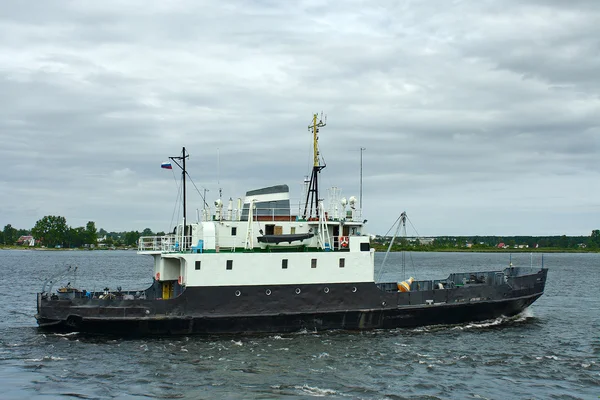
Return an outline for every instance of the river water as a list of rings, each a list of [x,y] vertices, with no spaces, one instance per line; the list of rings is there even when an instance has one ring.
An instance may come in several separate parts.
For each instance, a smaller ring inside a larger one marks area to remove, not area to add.
[[[600,254],[546,254],[543,264],[550,269],[546,293],[520,316],[470,324],[361,332],[299,332],[292,334],[215,337],[184,337],[130,340],[72,335],[45,334],[38,331],[35,322],[35,293],[40,290],[46,277],[66,265],[80,266],[76,284],[89,290],[120,286],[124,289],[138,289],[149,285],[152,278],[152,258],[125,251],[5,251],[0,251],[1,291],[0,316],[0,399],[61,398],[107,399],[111,398],[270,399],[276,398],[301,399],[314,397],[366,399],[599,399],[600,392]],[[494,253],[414,253],[406,256],[405,273],[420,279],[442,278],[453,272],[494,269],[508,265],[509,254]],[[402,275],[401,254],[390,254],[383,276],[384,280],[396,280]],[[520,253],[512,256],[514,266],[541,265],[541,256]],[[376,263],[381,264],[384,254],[377,254]]]

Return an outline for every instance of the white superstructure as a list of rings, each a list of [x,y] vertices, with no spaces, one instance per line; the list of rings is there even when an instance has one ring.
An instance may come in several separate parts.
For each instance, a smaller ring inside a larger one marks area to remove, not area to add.
[[[186,223],[185,190],[185,161],[188,156],[184,147],[181,157],[170,157],[182,169],[183,191],[183,221],[171,234],[160,237],[142,237],[139,241],[139,253],[154,255],[154,278],[161,284],[163,299],[175,297],[188,287],[201,287],[320,284],[325,283],[354,283],[374,282],[374,251],[370,249],[369,236],[362,232],[364,223],[355,197],[341,197],[341,190],[335,187],[330,190],[329,203],[327,209],[318,195],[319,172],[326,166],[320,164],[317,132],[327,124],[314,113],[309,129],[313,136],[313,167],[311,179],[304,179],[306,200],[303,208],[301,202],[297,215],[291,212],[288,185],[279,185],[250,191],[237,201],[238,207],[233,207],[233,198],[229,199],[226,209],[221,199],[215,200],[215,210],[212,215],[204,202],[203,220],[195,223]]]
[[[333,213],[325,212],[321,202],[319,218],[312,216],[305,219],[291,213],[286,184],[247,193],[241,210],[228,206],[227,212],[223,212],[221,202],[215,202],[215,211],[208,220],[189,224],[184,232],[183,225],[179,225],[172,234],[159,237],[142,237],[139,241],[139,253],[153,255],[155,260],[154,273],[156,281],[176,283],[182,287],[199,286],[293,285],[300,284],[366,282],[374,282],[373,264],[374,250],[370,249],[368,235],[363,232],[363,222],[360,218],[360,212],[350,203],[336,195],[337,205],[328,207],[339,211]],[[268,238],[272,243],[266,243],[259,238]]]

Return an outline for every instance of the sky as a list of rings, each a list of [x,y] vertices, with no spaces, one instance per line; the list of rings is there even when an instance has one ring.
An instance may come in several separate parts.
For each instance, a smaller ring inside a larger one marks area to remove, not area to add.
[[[417,235],[588,235],[600,226],[600,24],[600,4],[597,0],[365,1],[332,0],[284,1],[111,0],[89,1],[20,0],[4,2],[0,14],[0,154],[5,168],[0,169],[0,224],[29,229],[44,215],[62,215],[73,228],[91,221],[108,231],[169,230],[178,214],[175,172],[161,169],[159,164],[180,153],[183,146],[189,151],[188,172],[201,193],[206,187],[209,203],[218,198],[221,187],[223,199],[243,197],[246,191],[276,184],[289,184],[293,205],[301,198],[303,179],[311,170],[311,134],[307,129],[314,112],[327,114],[327,124],[319,133],[319,148],[327,166],[321,173],[320,188],[340,187],[344,196],[359,196],[362,146],[363,213],[370,234],[385,234],[402,211],[406,211]],[[191,184],[188,213],[194,215],[203,202]]]

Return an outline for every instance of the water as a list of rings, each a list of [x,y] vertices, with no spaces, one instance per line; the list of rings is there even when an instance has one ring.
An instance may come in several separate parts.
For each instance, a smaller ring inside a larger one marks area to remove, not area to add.
[[[109,251],[83,252],[0,251],[1,290],[0,315],[0,399],[77,397],[86,399],[131,398],[186,398],[197,399],[234,398],[269,399],[278,398],[301,399],[313,397],[360,399],[522,399],[597,399],[600,395],[600,254],[547,254],[543,261],[550,271],[545,295],[520,316],[464,325],[374,331],[361,333],[336,331],[327,333],[301,332],[293,334],[215,337],[187,337],[131,340],[39,333],[35,326],[35,295],[49,274],[65,264],[80,265],[77,286],[99,290],[105,286],[137,289],[151,284],[152,259],[132,252]],[[445,277],[451,272],[505,267],[508,263],[508,254],[450,253],[416,253],[407,258],[406,273],[420,279]],[[398,254],[392,254],[383,278],[397,279],[401,273]],[[540,255],[516,254],[512,259],[515,266],[540,265]],[[384,258],[377,253],[378,264]]]

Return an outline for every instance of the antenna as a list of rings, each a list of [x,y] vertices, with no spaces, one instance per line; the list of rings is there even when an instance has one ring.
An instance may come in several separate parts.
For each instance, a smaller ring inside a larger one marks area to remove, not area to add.
[[[362,215],[363,201],[363,195],[362,197],[363,189],[363,151],[367,149],[364,147],[360,147],[360,201],[359,199],[361,212]]]
[[[217,178],[219,189],[219,199],[222,200],[222,189],[220,186],[220,150],[221,149],[217,148]]]

